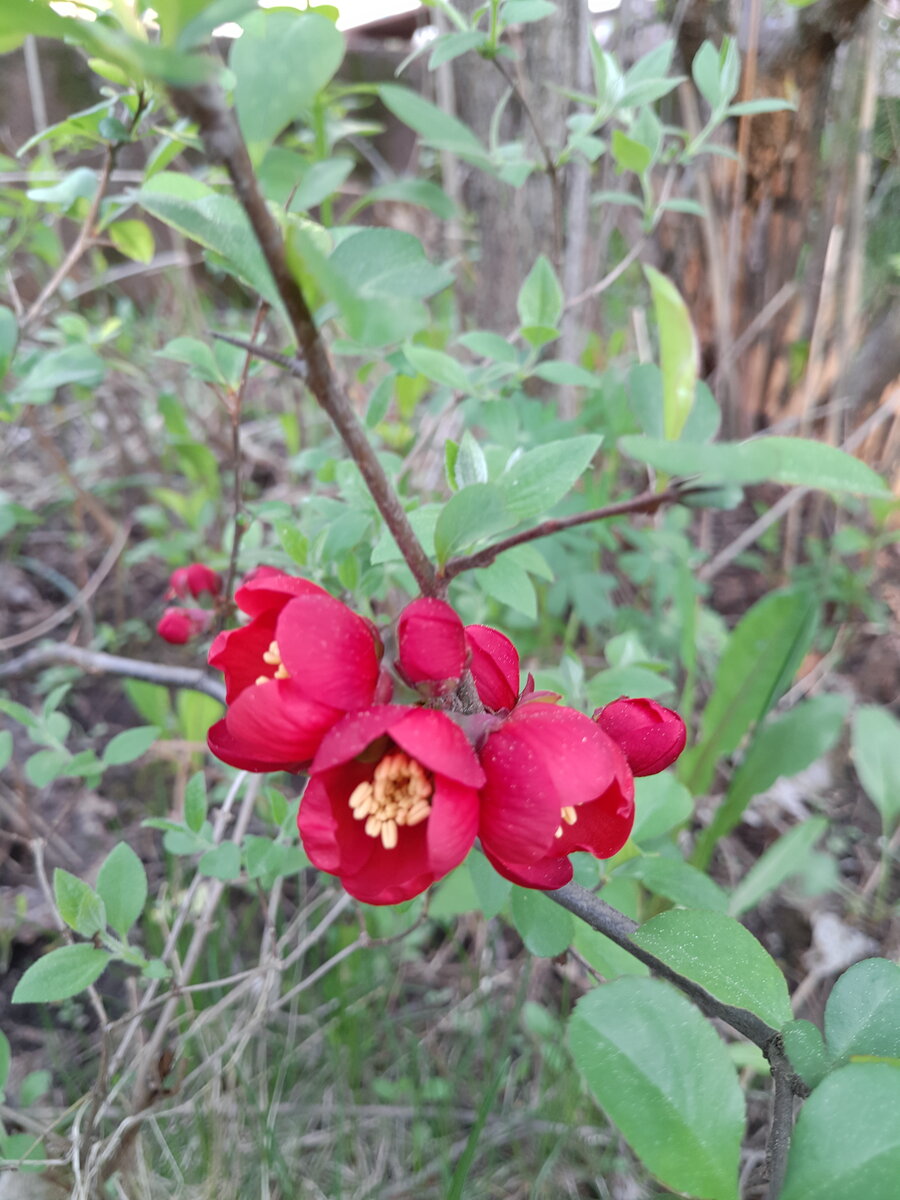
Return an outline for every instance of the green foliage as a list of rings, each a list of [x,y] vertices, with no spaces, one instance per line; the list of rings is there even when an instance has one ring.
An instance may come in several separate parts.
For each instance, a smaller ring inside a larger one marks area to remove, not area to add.
[[[670,986],[655,980],[622,978],[593,991],[580,1000],[570,1021],[569,1041],[575,1060],[601,1105],[649,1170],[668,1188],[713,1200],[737,1200],[737,1172],[744,1117],[742,1095],[723,1043],[694,1007]]]

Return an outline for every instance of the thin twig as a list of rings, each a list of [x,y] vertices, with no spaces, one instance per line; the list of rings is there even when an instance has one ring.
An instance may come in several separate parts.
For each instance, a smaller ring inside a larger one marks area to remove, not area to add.
[[[794,1094],[807,1094],[806,1090],[797,1086],[797,1080],[785,1055],[782,1041],[779,1035],[768,1048],[767,1055],[772,1070],[773,1082],[772,1117],[767,1141],[766,1156],[768,1179],[769,1183],[765,1200],[777,1200],[781,1193],[785,1177],[793,1125]]]
[[[447,582],[463,572],[489,565],[503,552],[512,548],[572,528],[629,513],[655,513],[663,506],[680,502],[688,495],[704,490],[676,483],[662,492],[647,491],[629,499],[565,517],[549,519],[531,528],[512,535],[484,549],[471,554],[450,559],[439,572],[440,578]]]
[[[262,359],[279,366],[286,370],[295,377],[305,382],[308,377],[308,368],[302,359],[285,355],[249,341],[231,335],[218,332],[213,332],[211,337],[247,351],[248,355]]]
[[[186,668],[122,657],[61,643],[53,643],[32,650],[0,666],[0,680],[23,676],[53,664],[73,665],[91,674],[109,674],[138,679],[164,686],[184,688],[202,693],[225,703],[225,689],[223,684],[200,669]]]
[[[196,123],[210,159],[224,163],[269,267],[299,349],[309,369],[307,385],[334,425],[360,472],[422,593],[431,596],[438,590],[434,568],[410,524],[409,518],[347,396],[336,380],[323,339],[318,331],[304,295],[288,265],[282,234],[261,192],[235,117],[226,105],[222,91],[212,84],[191,89],[172,89],[171,96],[180,112]]]
[[[91,244],[94,228],[102,202],[108,189],[115,158],[115,146],[109,145],[106,149],[98,185],[87,214],[70,249],[51,278],[26,313],[21,323],[21,330],[25,331],[42,314],[43,310]]]

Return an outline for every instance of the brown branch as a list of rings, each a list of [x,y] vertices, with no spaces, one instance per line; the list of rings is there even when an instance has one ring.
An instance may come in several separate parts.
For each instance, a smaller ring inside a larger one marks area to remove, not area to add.
[[[179,667],[127,658],[60,643],[53,643],[31,650],[0,666],[0,681],[26,675],[52,664],[73,665],[90,674],[110,674],[133,678],[165,686],[184,688],[202,693],[225,703],[225,689],[223,684],[200,669]]]
[[[662,506],[679,502],[688,495],[705,490],[701,487],[689,488],[683,484],[675,484],[661,492],[647,491],[629,499],[594,509],[564,517],[548,519],[538,525],[505,538],[490,546],[471,554],[450,559],[439,572],[439,579],[447,582],[463,572],[489,565],[502,553],[517,546],[575,527],[629,513],[655,513]]]
[[[171,96],[177,109],[197,125],[210,159],[224,163],[255,234],[285,308],[292,331],[308,369],[307,386],[334,425],[360,471],[373,498],[423,594],[434,595],[437,588],[434,568],[413,530],[406,513],[344,391],[338,386],[324,343],[315,324],[305,298],[288,265],[282,236],[261,192],[233,113],[227,108],[220,88],[203,84],[194,89],[172,89]]]
[[[779,1200],[786,1172],[793,1125],[794,1095],[806,1096],[810,1093],[793,1071],[785,1054],[782,1039],[778,1035],[767,1049],[766,1054],[771,1066],[773,1078],[773,1095],[772,1114],[766,1150],[767,1173],[769,1184],[766,1194],[766,1200]]]

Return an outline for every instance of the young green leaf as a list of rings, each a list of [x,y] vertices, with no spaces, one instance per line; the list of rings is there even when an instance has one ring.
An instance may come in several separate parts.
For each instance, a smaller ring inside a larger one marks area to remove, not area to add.
[[[85,943],[56,948],[46,954],[26,970],[15,989],[12,998],[12,1003],[44,1003],[62,1000],[78,994],[96,981],[112,957],[110,953]]]
[[[737,917],[756,906],[759,901],[791,877],[802,872],[806,866],[813,847],[825,831],[829,822],[823,817],[814,817],[800,823],[777,840],[751,867],[732,894],[729,910],[730,916]]]
[[[579,1001],[569,1025],[569,1043],[576,1064],[601,1105],[649,1171],[669,1189],[710,1200],[737,1200],[739,1155],[744,1122],[744,1102],[737,1078],[723,1043],[702,1015],[670,985],[653,979],[623,977],[594,990]]]
[[[895,1200],[900,1172],[900,1124],[896,1118],[900,1108],[900,1067],[879,1063],[853,1063],[827,1076],[807,1100],[800,1112],[792,1139],[786,1178],[779,1200],[834,1200],[838,1197],[857,1200]]]
[[[517,309],[522,327],[546,327],[554,330],[562,314],[564,297],[562,290],[552,265],[544,255],[540,255],[519,290],[517,301]]]
[[[883,825],[886,831],[891,831],[900,817],[900,732],[900,723],[886,708],[863,704],[854,715],[852,731],[852,754],[857,773],[864,790],[881,815]]]
[[[675,442],[681,435],[695,400],[698,368],[698,348],[693,326],[687,307],[678,290],[672,282],[652,267],[645,266],[644,271],[650,285],[659,333],[660,347],[660,365],[663,381],[663,416],[664,438]]]
[[[141,726],[117,734],[106,745],[102,754],[103,765],[107,767],[128,764],[139,758],[148,751],[158,737],[160,730],[158,726]]]
[[[777,1029],[793,1018],[785,978],[769,954],[755,937],[735,920],[720,912],[681,909],[664,912],[640,927],[633,936],[634,941],[679,973],[691,979],[724,1003],[749,1010]]]
[[[566,495],[590,463],[602,443],[602,438],[594,435],[583,436],[548,442],[515,458],[497,482],[507,509],[517,521],[524,521],[548,511]]]
[[[142,862],[134,851],[125,843],[119,843],[109,854],[100,868],[97,881],[97,890],[105,903],[108,924],[124,939],[143,910],[148,894],[147,878]]]
[[[574,933],[574,923],[570,913],[556,905],[539,891],[514,886],[511,895],[511,913],[514,925],[530,953],[540,957],[552,957],[565,951],[571,943]]]
[[[202,770],[195,773],[189,780],[185,790],[184,809],[185,823],[192,832],[199,833],[206,818],[207,812],[207,801],[206,784],[204,772]]]
[[[83,906],[85,906],[85,915],[89,914],[90,902],[97,899],[93,889],[84,881],[61,868],[55,868],[53,876],[54,898],[60,917],[72,930],[91,937],[96,930],[92,928],[89,933],[79,927],[79,917]]]
[[[825,1008],[825,1033],[829,1054],[836,1063],[855,1055],[893,1059],[900,1068],[900,965],[885,958],[870,958],[851,966],[835,983]]]
[[[516,523],[516,517],[510,513],[504,501],[504,491],[495,484],[477,483],[464,488],[454,494],[441,511],[434,532],[435,550],[439,563],[444,563],[454,554]]]

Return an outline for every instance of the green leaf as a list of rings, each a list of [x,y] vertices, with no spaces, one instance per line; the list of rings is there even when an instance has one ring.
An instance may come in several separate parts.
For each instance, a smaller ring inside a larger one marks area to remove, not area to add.
[[[829,1054],[835,1063],[856,1055],[895,1059],[900,1068],[900,965],[884,958],[869,958],[852,966],[836,981],[826,1004],[824,1026]]]
[[[508,901],[513,885],[497,873],[483,854],[473,850],[466,861],[483,915],[488,920],[500,913]]]
[[[133,219],[117,221],[110,225],[105,231],[117,249],[128,258],[146,264],[152,261],[155,251],[155,242],[151,231],[142,220]]]
[[[546,512],[567,494],[590,463],[602,443],[602,438],[594,435],[583,436],[548,442],[517,457],[497,481],[507,509],[517,521],[524,521]]]
[[[829,491],[844,492],[883,497],[887,490],[885,482],[867,465],[841,450],[823,443],[801,438],[764,436],[746,442],[705,444],[669,441],[638,435],[629,435],[619,439],[619,448],[627,455],[674,476],[697,476],[702,483],[744,485],[768,481]]]
[[[200,874],[210,876],[223,881],[231,881],[240,877],[241,869],[241,857],[239,847],[234,842],[225,842],[202,854],[198,864],[198,870]]]
[[[691,70],[695,85],[712,109],[716,109],[719,104],[723,102],[722,89],[720,78],[720,64],[719,55],[713,44],[708,40],[703,43],[693,59]]]
[[[139,715],[150,724],[165,728],[171,718],[171,702],[169,688],[139,680],[124,680],[124,689],[128,699]]]
[[[659,332],[660,348],[660,364],[663,381],[663,422],[665,439],[675,441],[681,436],[694,402],[697,381],[698,349],[690,314],[678,290],[672,282],[652,267],[645,266],[644,271],[650,285]]]
[[[521,613],[532,621],[537,619],[537,599],[534,587],[526,571],[517,563],[505,554],[489,565],[477,571],[475,578],[477,585],[489,596]]]
[[[0,771],[5,769],[12,757],[13,749],[13,740],[11,730],[0,730]]]
[[[644,855],[630,860],[615,871],[617,875],[636,878],[651,892],[684,907],[714,910],[724,913],[728,906],[728,896],[713,880],[681,859],[655,855]]]
[[[819,1029],[807,1020],[795,1020],[786,1025],[781,1032],[784,1048],[792,1067],[808,1087],[813,1088],[817,1086],[828,1072],[828,1060],[822,1035]]]
[[[443,564],[454,554],[514,524],[516,518],[510,514],[504,501],[504,491],[495,484],[483,483],[468,486],[455,493],[440,512],[434,532],[435,551],[439,563]]]
[[[756,906],[762,898],[773,891],[788,879],[804,870],[813,847],[825,831],[828,823],[825,817],[814,817],[800,823],[777,840],[752,866],[733,892],[729,908],[730,915],[737,917]]]
[[[191,373],[194,377],[207,382],[226,385],[227,381],[216,359],[212,348],[208,343],[194,337],[182,336],[170,340],[163,348],[156,352],[161,357],[177,362],[186,364],[194,368]]]
[[[628,170],[641,176],[648,168],[652,160],[652,152],[650,148],[638,141],[627,136],[622,130],[617,128],[613,132],[611,142],[611,150],[616,163],[616,174],[622,174]]]
[[[13,359],[18,341],[18,323],[12,310],[7,307],[0,305],[0,384],[5,376]]]
[[[883,825],[886,831],[892,830],[900,814],[900,723],[887,708],[869,705],[859,707],[854,715],[852,729],[852,755],[858,776],[864,790],[881,815]]]
[[[752,798],[768,790],[778,778],[797,775],[829,751],[840,734],[849,704],[849,697],[836,693],[814,697],[800,703],[788,712],[758,728],[747,752],[732,779],[725,797],[716,811],[712,821],[698,841],[699,856],[704,862],[716,842],[736,826]]]
[[[635,802],[636,816],[632,836],[635,842],[642,845],[669,832],[690,818],[694,809],[693,799],[687,789],[668,771],[656,775],[635,779]]]
[[[443,352],[423,345],[408,343],[403,348],[404,356],[415,371],[423,375],[428,379],[457,391],[465,393],[470,389],[470,380],[467,372],[455,359]]]
[[[563,310],[564,295],[552,265],[544,254],[538,256],[531,270],[521,286],[517,299],[517,310],[522,327],[545,327],[555,330]]]
[[[196,772],[189,780],[185,790],[184,810],[185,824],[195,833],[199,833],[206,818],[207,812],[207,799],[205,773],[201,770]]]
[[[66,749],[44,749],[36,752],[29,757],[25,765],[25,774],[28,780],[37,788],[44,788],[56,779],[67,774],[73,758]]]
[[[514,886],[511,895],[511,913],[514,925],[530,953],[540,957],[553,957],[565,951],[571,943],[574,933],[574,924],[571,914],[557,905],[539,890]]]
[[[664,912],[640,927],[632,937],[636,943],[659,958],[676,971],[697,983],[721,1002],[749,1010],[777,1029],[793,1018],[785,978],[769,954],[755,937],[734,919],[719,912],[681,909]]]
[[[647,1169],[670,1189],[713,1200],[737,1200],[740,1145],[744,1121],[744,1103],[736,1075],[722,1041],[695,1008],[672,987],[657,980],[627,977],[611,981],[580,999],[569,1024],[569,1043],[576,1064],[600,1103]]]
[[[309,538],[291,521],[276,521],[275,530],[283,549],[295,563],[301,566],[306,566],[309,550]]]
[[[144,183],[136,198],[145,210],[200,245],[220,256],[229,271],[254,292],[259,294],[277,309],[281,308],[280,296],[244,211],[233,196],[217,193],[191,177],[171,172],[160,172]]]
[[[786,99],[772,98],[760,98],[729,105],[726,111],[727,116],[751,115],[769,113],[780,111],[796,111],[796,105]]]
[[[295,13],[280,10],[272,12],[254,12],[243,21],[243,34],[233,46],[229,64],[236,77],[234,96],[238,119],[252,157],[258,162],[267,148],[287,125],[311,106],[319,92],[330,82],[344,57],[344,41],[333,22],[315,12]]]
[[[457,487],[461,489],[475,483],[484,483],[488,481],[488,470],[485,456],[483,451],[469,430],[465,430],[459,444],[454,467],[454,480]]]
[[[128,932],[141,915],[147,899],[148,889],[146,873],[140,858],[126,843],[119,843],[105,859],[98,874],[97,889],[105,904],[109,925],[123,938],[127,937]]]
[[[379,97],[392,114],[415,131],[421,138],[437,148],[449,150],[466,159],[484,165],[490,161],[487,151],[473,132],[464,123],[408,89],[392,84],[381,84],[378,89]]]
[[[12,998],[12,1003],[43,1003],[62,1000],[78,994],[96,981],[112,957],[110,953],[85,943],[63,947],[50,951],[27,969],[14,991]]]
[[[546,381],[563,386],[577,386],[596,391],[602,387],[602,382],[599,376],[575,364],[558,361],[547,361],[536,366],[533,371],[533,375]]]
[[[353,170],[354,164],[353,159],[346,157],[334,157],[313,164],[305,173],[290,202],[289,212],[301,212],[313,208],[338,191]]]
[[[757,603],[742,619],[730,636],[717,668],[714,690],[703,713],[699,743],[680,759],[678,774],[695,797],[709,790],[718,760],[735,749],[748,730],[764,717],[793,677],[811,643],[817,623],[817,604],[812,593],[799,588],[769,594]]]
[[[16,390],[18,395],[34,403],[37,393],[51,393],[63,386],[77,385],[95,388],[105,377],[106,365],[101,357],[87,344],[76,344],[42,354],[28,373],[20,382]]]
[[[176,695],[176,711],[179,731],[184,739],[189,742],[205,742],[208,728],[223,715],[224,707],[218,700],[191,689],[180,689]]]
[[[827,1076],[802,1106],[793,1134],[785,1183],[779,1200],[835,1200],[839,1197],[856,1200],[896,1200],[900,1166],[900,1068],[886,1064],[860,1063],[849,1065]]]
[[[350,289],[364,298],[380,299],[386,296],[427,298],[453,283],[453,274],[447,269],[430,263],[418,238],[400,231],[382,228],[360,230],[344,238],[332,253],[328,261],[331,268],[339,272]]]
[[[156,740],[160,733],[159,726],[140,726],[117,734],[106,745],[102,754],[102,764],[107,767],[131,763],[146,753]]]
[[[506,0],[501,12],[501,20],[505,25],[520,24],[538,21],[550,16],[556,12],[557,5],[547,0]]]
[[[79,878],[60,868],[55,868],[53,877],[54,897],[57,909],[62,920],[72,929],[88,937],[99,931],[96,926],[88,930],[81,927],[80,916],[84,907],[85,916],[89,921],[92,909],[96,910],[96,906],[90,903],[97,900],[96,894],[88,884]],[[99,929],[105,928],[105,922]]]
[[[450,196],[434,182],[424,179],[406,178],[392,181],[366,191],[364,199],[366,205],[383,201],[395,201],[409,204],[424,208],[444,220],[449,220],[457,215],[457,208]],[[363,204],[356,204],[353,211],[359,211]]]

